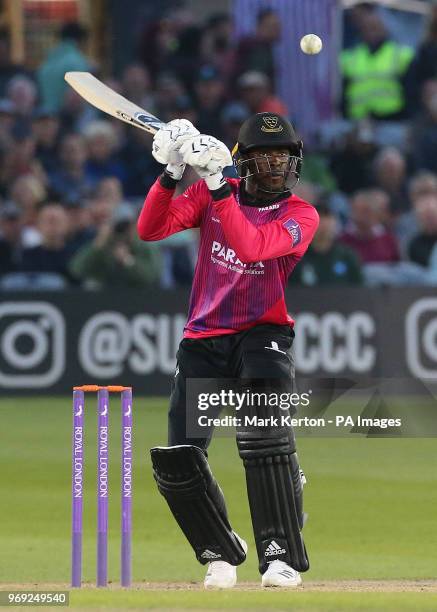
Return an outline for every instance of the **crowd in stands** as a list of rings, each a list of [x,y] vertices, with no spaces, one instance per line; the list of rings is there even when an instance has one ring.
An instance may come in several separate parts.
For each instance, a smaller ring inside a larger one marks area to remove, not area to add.
[[[267,111],[282,113],[296,121],[292,109],[277,95],[274,47],[282,35],[280,19],[274,10],[264,9],[258,15],[256,32],[235,42],[230,14],[218,13],[204,21],[166,15],[145,24],[134,63],[127,65],[119,77],[106,78],[86,55],[87,31],[77,23],[68,23],[61,29],[59,41],[35,72],[11,62],[9,32],[0,29],[0,290],[119,287],[187,287],[191,285],[197,250],[197,230],[183,232],[158,243],[141,243],[136,235],[136,219],[145,195],[162,169],[151,156],[151,136],[99,113],[67,86],[63,77],[67,70],[90,70],[129,99],[166,121],[185,116],[200,130],[217,137],[233,148],[241,123],[254,112]],[[320,127],[317,144],[305,150],[303,175],[294,192],[318,207],[321,223],[311,248],[290,279],[291,286],[401,285],[437,284],[437,3],[432,4],[422,40],[415,49],[398,42],[388,31],[377,7],[364,2],[345,14],[345,47],[338,58],[343,91],[338,102],[338,119]],[[178,191],[198,178],[188,167]]]

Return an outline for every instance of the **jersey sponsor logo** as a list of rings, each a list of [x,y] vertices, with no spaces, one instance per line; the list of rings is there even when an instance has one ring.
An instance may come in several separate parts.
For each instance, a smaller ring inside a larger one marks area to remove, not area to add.
[[[211,217],[212,221],[213,221],[220,224],[221,223],[219,219],[215,217]]]
[[[293,246],[297,245],[301,242],[302,238],[302,233],[301,228],[299,224],[296,220],[291,218],[283,223],[283,225],[287,230],[290,234],[292,238]]]
[[[229,270],[242,274],[256,274],[254,275],[264,274],[264,265],[262,261],[248,263],[248,264],[242,262],[238,257],[236,253],[233,249],[229,248],[217,241],[212,241],[211,258],[212,263],[217,264]]]
[[[258,208],[258,211],[264,211],[275,210],[279,208],[280,206],[280,204],[274,204],[269,206]]]

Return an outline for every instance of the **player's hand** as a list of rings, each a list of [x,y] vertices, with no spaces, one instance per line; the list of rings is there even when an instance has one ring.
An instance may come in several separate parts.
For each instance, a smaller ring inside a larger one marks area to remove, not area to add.
[[[156,133],[153,140],[152,155],[158,162],[167,165],[166,171],[175,179],[179,180],[182,176],[185,166],[183,159],[179,151],[184,142],[199,134],[199,131],[195,128],[191,122],[185,119],[176,119],[169,122]]]
[[[229,150],[224,143],[213,137],[208,135],[200,134],[184,142],[179,151],[184,162],[192,167],[207,184],[209,189],[214,190],[222,186],[225,182],[222,173],[223,169],[227,166],[232,165],[232,158]]]

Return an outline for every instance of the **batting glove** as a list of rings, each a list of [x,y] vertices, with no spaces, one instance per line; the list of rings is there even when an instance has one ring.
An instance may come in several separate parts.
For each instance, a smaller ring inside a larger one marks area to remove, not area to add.
[[[179,151],[184,142],[199,134],[199,131],[195,128],[191,122],[185,119],[175,119],[166,124],[155,135],[153,139],[152,155],[160,164],[166,164],[166,171],[173,179],[178,180],[182,177],[185,168],[185,164]]]
[[[226,183],[222,174],[223,169],[227,166],[232,165],[232,158],[229,150],[224,143],[211,136],[202,134],[195,136],[189,140],[185,141],[179,151],[185,164],[189,164],[206,183],[210,190],[214,190],[218,189]]]

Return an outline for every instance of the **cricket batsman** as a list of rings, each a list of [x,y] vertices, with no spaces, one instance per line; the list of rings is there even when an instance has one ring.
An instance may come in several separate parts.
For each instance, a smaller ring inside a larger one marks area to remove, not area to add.
[[[186,404],[187,379],[285,379],[294,382],[294,363],[291,349],[294,337],[293,321],[287,312],[284,293],[288,278],[310,244],[318,225],[318,214],[313,206],[291,193],[298,181],[303,158],[302,145],[289,121],[275,113],[257,113],[242,124],[232,157],[226,146],[216,138],[199,133],[191,123],[183,119],[172,120],[154,135],[152,156],[166,167],[148,193],[138,220],[138,234],[144,241],[156,241],[190,228],[200,228],[200,243],[184,336],[177,352],[177,366],[170,399],[168,446],[151,449],[154,476],[160,491],[194,551],[199,562],[208,566],[204,584],[206,588],[231,588],[237,583],[236,567],[246,559],[247,543],[234,532],[227,514],[224,496],[209,467],[206,454],[213,428],[207,429],[202,439],[187,436],[187,412],[197,408]],[[301,584],[301,573],[310,567],[302,535],[303,519],[302,489],[304,478],[298,462],[292,427],[249,428],[237,427],[237,447],[245,469],[248,498],[263,587],[295,587]],[[174,191],[187,163],[201,178],[175,198]],[[222,170],[234,162],[239,178],[223,178]]]

